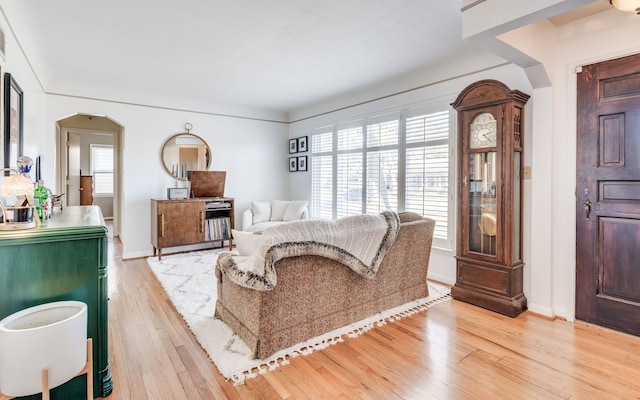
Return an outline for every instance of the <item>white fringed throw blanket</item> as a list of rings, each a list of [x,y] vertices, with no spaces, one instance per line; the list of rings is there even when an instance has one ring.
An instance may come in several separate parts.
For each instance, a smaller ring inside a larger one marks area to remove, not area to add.
[[[268,228],[263,232],[261,246],[250,256],[239,256],[228,252],[219,254],[218,266],[232,281],[241,286],[261,291],[272,290],[278,281],[274,266],[275,262],[283,258],[306,255],[316,255],[326,257],[340,262],[366,278],[374,278],[385,254],[394,242],[400,227],[398,213],[386,211],[378,215],[355,215],[333,221],[319,220],[298,220]]]

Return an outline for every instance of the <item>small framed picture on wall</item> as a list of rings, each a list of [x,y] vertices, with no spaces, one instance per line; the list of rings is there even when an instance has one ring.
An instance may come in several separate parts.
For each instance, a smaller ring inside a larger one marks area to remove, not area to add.
[[[308,137],[306,136],[302,136],[297,139],[297,144],[298,152],[304,152],[308,151],[307,141]]]
[[[290,157],[289,160],[289,172],[295,172],[298,170],[297,157]]]
[[[301,156],[297,157],[297,170],[300,171],[307,171],[307,156]]]
[[[298,151],[297,139],[295,138],[289,140],[289,154],[297,153]]]

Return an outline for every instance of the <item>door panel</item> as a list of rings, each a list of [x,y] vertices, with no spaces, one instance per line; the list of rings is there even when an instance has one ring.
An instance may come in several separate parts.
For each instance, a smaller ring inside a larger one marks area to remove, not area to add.
[[[576,218],[576,279],[576,318],[640,336],[640,318],[629,317],[640,312],[640,212],[640,54],[620,59],[587,66],[578,75],[578,112]]]
[[[605,167],[618,167],[624,165],[624,142],[624,114],[619,114],[615,115],[609,115],[600,117],[600,162],[600,166]]]
[[[637,266],[637,262],[640,258],[640,221],[622,218],[600,218],[599,236],[600,240],[599,246],[602,250],[600,251],[601,259],[599,270],[599,286],[598,291],[600,295],[614,301],[625,301],[640,302],[640,270]],[[619,243],[619,238],[623,239]]]

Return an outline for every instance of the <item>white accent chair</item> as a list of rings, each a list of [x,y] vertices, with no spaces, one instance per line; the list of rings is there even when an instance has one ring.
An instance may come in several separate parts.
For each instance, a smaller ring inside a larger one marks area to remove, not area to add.
[[[39,305],[19,311],[4,318],[0,323],[0,399],[9,399],[20,396],[26,396],[42,393],[42,399],[49,400],[49,390],[70,380],[76,376],[86,374],[87,378],[87,399],[93,399],[93,375],[91,338],[87,338],[87,304],[77,301],[59,301]]]
[[[243,212],[242,217],[242,230],[252,232],[260,232],[269,227],[291,221],[305,219],[309,219],[308,210],[308,201],[289,201],[273,200],[271,201],[252,202],[251,207]]]

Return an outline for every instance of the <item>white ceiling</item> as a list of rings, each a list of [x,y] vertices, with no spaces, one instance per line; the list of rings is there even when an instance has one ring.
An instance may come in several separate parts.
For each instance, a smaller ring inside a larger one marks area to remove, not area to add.
[[[461,41],[461,0],[182,0],[178,1],[126,0],[1,0],[0,5],[45,92],[147,104],[150,99],[183,99],[212,105],[221,104],[240,107],[285,112],[427,68],[433,63],[458,56],[471,46]]]
[[[49,93],[141,104],[220,112],[226,109],[260,110],[283,115],[316,104],[330,102],[337,96],[362,92],[374,85],[391,95],[395,87],[405,90],[425,83],[425,77],[450,65],[454,74],[465,67],[464,54],[486,54],[461,40],[462,0],[94,0],[0,0],[0,7],[38,79],[42,89]],[[562,17],[570,19],[583,17],[570,14]],[[408,75],[419,79],[407,80]]]

